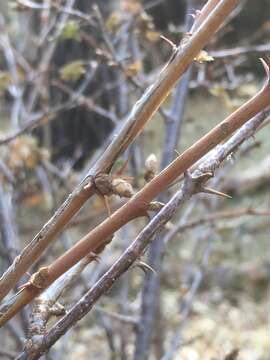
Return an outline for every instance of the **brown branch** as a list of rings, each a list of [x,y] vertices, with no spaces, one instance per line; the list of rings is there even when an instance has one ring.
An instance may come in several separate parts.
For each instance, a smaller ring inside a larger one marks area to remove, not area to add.
[[[54,306],[57,301],[66,289],[70,287],[72,282],[73,284],[76,279],[78,279],[85,267],[90,263],[94,256],[89,255],[82,259],[77,265],[72,268],[66,273],[64,277],[60,277],[58,280],[36,299],[30,318],[29,331],[29,335],[30,339],[26,342],[33,342],[37,335],[39,336],[43,335],[46,329],[46,325],[49,319],[53,313]],[[64,308],[61,310],[65,311]]]
[[[160,230],[175,214],[179,206],[202,188],[203,182],[209,178],[209,173],[217,169],[225,159],[241,145],[243,141],[252,136],[264,118],[264,114],[260,114],[251,120],[246,124],[229,140],[226,143],[215,149],[207,156],[205,160],[191,176],[187,176],[184,183],[181,188],[141,232],[128,248],[102,277],[65,316],[56,323],[46,334],[41,342],[30,347],[20,354],[16,360],[37,359],[45,352],[62,336],[85,315],[91,310],[98,299],[112,287],[114,283],[122,274],[128,270],[149,244],[154,234]]]
[[[207,2],[201,10],[194,14],[195,20],[191,29],[190,32],[191,33],[195,32],[201,25],[209,15],[216,7],[220,2],[221,4],[221,0],[211,0]]]
[[[114,233],[134,218],[147,215],[149,203],[155,198],[182,174],[217,145],[225,140],[244,124],[252,117],[266,108],[270,106],[270,93],[269,64],[264,63],[268,76],[266,85],[256,95],[214,128],[179,156],[166,168],[155,177],[147,184],[124,205],[84,237],[70,249],[56,260],[49,266],[41,269],[31,277],[29,284],[27,283],[21,293],[17,295],[14,302],[9,308],[0,318],[0,327],[18,312],[22,308],[59,277],[68,270],[89,253],[102,251],[108,240],[112,238]]]
[[[61,206],[54,215],[16,259],[12,265],[3,275],[0,280],[0,301],[14,287],[17,282],[49,245],[89,198],[93,193],[93,184],[90,177],[102,172],[109,172],[118,156],[128,147],[142,130],[145,125],[168,95],[175,84],[186,70],[200,50],[204,47],[226,18],[239,2],[239,0],[223,0],[216,8],[189,40],[184,47],[179,49],[172,60],[161,73],[156,82],[146,90],[142,97],[135,105],[130,115],[118,135],[104,153],[100,159],[90,171],[86,177]],[[251,111],[250,116],[255,114]]]
[[[148,356],[151,345],[152,337],[157,339],[153,342],[158,345],[158,350],[157,358],[162,358],[164,351],[164,343],[163,333],[160,329],[163,315],[160,297],[160,270],[162,266],[164,249],[165,245],[164,240],[164,232],[160,232],[149,246],[147,262],[158,274],[151,272],[145,277],[143,287],[141,298],[140,321],[145,326],[139,326],[136,335],[134,355],[134,360],[145,360]],[[181,133],[181,129],[184,118],[184,113],[189,89],[189,85],[192,72],[192,66],[190,66],[177,86],[173,97],[172,102],[165,125],[165,130],[163,150],[161,158],[161,169],[163,169],[175,158],[175,149],[177,149]],[[191,15],[194,8],[194,0],[189,0],[186,2],[185,19],[185,32],[189,35],[189,30],[194,27]],[[167,191],[158,199],[164,203],[167,203],[170,197],[169,191]],[[195,15],[195,23],[198,23],[204,16],[205,9]],[[186,41],[185,36],[182,41]]]
[[[93,251],[108,237],[129,221],[138,216],[144,215],[147,210],[149,202],[153,200],[160,193],[172,182],[209,151],[230,135],[248,120],[266,107],[270,105],[269,92],[270,94],[270,86],[268,83],[262,91],[232,114],[226,119],[188,149],[142,189],[133,198],[79,242],[73,249],[77,247],[78,257],[82,251],[85,255],[88,251]],[[62,266],[68,266],[66,270],[70,267],[65,261],[72,256],[67,254],[71,252],[74,256],[74,250],[70,249],[67,253],[60,258],[50,267],[50,271],[62,272]]]

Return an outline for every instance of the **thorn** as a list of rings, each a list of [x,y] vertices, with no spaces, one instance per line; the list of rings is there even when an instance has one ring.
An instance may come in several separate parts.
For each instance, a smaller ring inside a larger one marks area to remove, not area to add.
[[[25,290],[25,288],[29,286],[29,284],[27,283],[24,284],[18,287],[18,291],[16,293],[12,295],[8,298],[7,303],[13,300],[14,299],[21,293]],[[5,302],[3,302],[3,305],[5,305]]]
[[[198,10],[198,9],[194,11],[194,13],[189,14],[194,20],[198,18],[201,14],[201,10]]]
[[[90,259],[97,262],[98,263],[102,262],[101,261],[101,257],[96,253],[91,251],[89,254]]]
[[[160,35],[160,38],[165,41],[171,46],[173,51],[176,51],[177,47],[175,43],[174,43],[169,39],[163,35]]]
[[[97,194],[102,201],[108,213],[109,218],[112,215],[111,210],[109,205],[109,201],[108,196],[100,194],[101,193],[97,193]]]
[[[231,198],[229,199],[233,198],[229,195],[218,191],[207,187],[202,187],[202,191],[201,189],[202,192],[211,194],[219,196],[226,198]]]
[[[146,211],[145,211],[142,216],[146,217],[150,222],[151,218],[150,214]]]
[[[108,196],[104,195],[104,201],[108,214],[109,218],[110,217],[112,213],[111,214],[111,210],[109,204],[109,200]]]
[[[185,172],[184,175],[186,177],[191,179],[192,180],[197,182],[198,180],[199,184],[200,184],[207,181],[208,180],[213,177],[213,172],[209,171],[198,175],[194,175],[196,176],[190,174],[189,172]]]
[[[235,161],[235,154],[234,153],[230,153],[227,157],[227,161],[231,162],[233,164]]]
[[[132,155],[129,155],[127,159],[125,160],[123,164],[120,168],[121,169],[117,170],[115,174],[118,175],[122,175],[124,171],[125,171],[130,160]]]
[[[264,60],[264,58],[259,58],[266,72],[266,74],[268,78],[269,81],[270,75],[270,57],[268,56],[266,56]]]
[[[137,267],[141,268],[144,272],[146,275],[147,271],[151,271],[153,273],[157,275],[157,273],[151,266],[144,262],[140,260],[138,260],[133,266],[133,267]]]
[[[90,189],[92,184],[91,183],[87,183],[87,184],[83,186],[83,189],[86,190]]]
[[[27,281],[27,282],[21,285],[17,288],[18,290],[18,291],[15,295],[14,293],[14,297],[21,293],[23,291],[27,288],[31,286],[32,284],[32,282],[31,281]]]
[[[158,211],[162,209],[165,205],[164,203],[157,201],[152,201],[154,202],[150,202],[148,206],[148,210],[151,211]]]

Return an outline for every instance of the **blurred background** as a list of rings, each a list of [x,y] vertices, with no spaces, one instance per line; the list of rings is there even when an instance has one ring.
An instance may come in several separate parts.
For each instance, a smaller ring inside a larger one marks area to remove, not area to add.
[[[19,1],[0,2],[0,269],[2,274],[12,261],[48,220],[103,152],[145,89],[152,84],[172,54],[172,44],[179,44],[193,20],[194,11],[201,8],[205,1],[161,0],[61,0]],[[270,202],[269,190],[270,176],[270,126],[265,126],[221,166],[213,181],[213,187],[230,195],[232,199],[219,198],[203,194],[196,195],[180,209],[177,215],[157,238],[156,244],[162,244],[158,250],[153,243],[143,258],[159,273],[155,297],[157,307],[147,312],[146,299],[152,299],[147,290],[156,275],[150,270],[136,267],[125,274],[101,300],[96,307],[60,340],[46,357],[50,359],[162,359],[204,360],[225,359],[266,360],[270,358],[269,328],[270,320],[270,252],[269,248]],[[243,0],[206,48],[206,58],[197,60],[177,88],[135,141],[115,164],[116,171],[128,159],[126,174],[132,177],[134,189],[138,191],[144,184],[145,160],[153,153],[158,171],[259,90],[264,83],[265,73],[259,59],[270,52],[270,0]],[[143,219],[131,223],[122,228],[101,256],[101,262],[90,265],[58,301],[68,309],[89,289],[117,258],[147,222]],[[50,263],[108,215],[100,197],[92,197],[31,271]],[[0,330],[0,359],[14,359],[23,346],[28,327],[28,316],[32,309],[27,309]],[[145,334],[137,329],[142,325],[150,333],[147,345],[147,355],[138,355]],[[174,145],[171,151],[167,146],[170,135],[167,124],[172,120],[176,123]],[[109,202],[113,210],[124,202],[115,196]],[[177,185],[162,196],[165,203],[177,189]],[[144,321],[143,308],[153,319]],[[48,327],[57,319],[51,317]]]

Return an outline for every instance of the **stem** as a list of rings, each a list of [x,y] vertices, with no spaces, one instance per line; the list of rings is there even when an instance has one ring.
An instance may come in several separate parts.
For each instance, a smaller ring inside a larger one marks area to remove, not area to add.
[[[176,83],[202,48],[206,45],[209,40],[239,2],[241,0],[223,0],[215,8],[191,37],[184,47],[179,49],[173,58],[161,73],[157,80],[153,85],[149,87],[132,109],[131,113],[120,132],[79,186],[74,191],[35,237],[16,259],[3,275],[0,280],[0,301],[3,299],[25,273],[35,262],[54,239],[64,228],[70,220],[93,194],[93,185],[90,180],[90,176],[94,176],[98,173],[111,171],[110,170],[118,156],[127,148],[142,131],[145,125],[166,98]]]
[[[158,358],[162,358],[164,348],[162,332],[158,323],[162,321],[162,307],[160,303],[160,281],[162,262],[162,255],[164,251],[164,233],[160,232],[149,246],[148,259],[147,263],[157,272],[147,272],[144,281],[142,295],[142,302],[140,312],[140,324],[144,323],[144,326],[139,326],[136,334],[136,338],[134,356],[134,360],[140,360],[147,359],[149,355],[151,346],[151,341],[155,334],[159,339],[156,341],[161,349]],[[165,124],[165,135],[161,165],[162,170],[174,159],[174,151],[177,147],[180,136],[180,132],[183,121],[187,97],[189,89],[189,83],[192,71],[192,66],[190,66],[178,84],[173,98],[171,107],[168,118]],[[186,5],[185,24],[185,32],[195,28],[195,23],[198,23],[204,12],[202,9],[200,16],[197,16],[193,25],[191,14],[194,8],[192,0],[189,0]],[[161,203],[167,203],[169,199],[169,193],[167,190],[160,198]]]
[[[268,78],[267,83],[260,92],[233,113],[179,156],[167,167],[146,185],[124,205],[84,237],[76,244],[46,268],[43,268],[41,283],[38,287],[33,284],[26,286],[22,292],[17,296],[15,302],[0,318],[0,327],[18,312],[22,308],[59,277],[73,266],[85,256],[106,244],[106,239],[111,238],[115,232],[132,219],[146,214],[149,203],[175,180],[212,149],[221,142],[225,140],[244,124],[251,118],[265,109],[270,106],[270,83]],[[264,66],[270,66],[265,63]]]
[[[154,234],[162,228],[172,217],[176,212],[179,206],[197,192],[198,188],[201,184],[202,178],[200,175],[205,174],[218,168],[228,155],[235,151],[243,142],[254,134],[256,130],[265,118],[264,114],[259,114],[244,126],[229,140],[218,148],[214,150],[194,172],[192,176],[196,174],[198,177],[188,177],[181,188],[140,233],[132,243],[111,267],[101,278],[72,308],[66,315],[55,324],[45,335],[42,342],[33,346],[29,349],[25,349],[15,360],[37,359],[45,352],[49,350],[51,346],[84,316],[90,311],[101,296],[109,290],[120,276],[131,267],[136,260],[143,252],[150,242]]]

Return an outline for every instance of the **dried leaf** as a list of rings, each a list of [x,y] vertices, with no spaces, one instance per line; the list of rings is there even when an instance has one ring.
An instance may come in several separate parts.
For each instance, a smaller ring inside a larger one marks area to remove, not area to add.
[[[138,61],[135,62],[129,65],[126,70],[126,74],[129,76],[136,76],[142,69],[142,62],[138,60]]]
[[[215,61],[214,60],[214,58],[208,54],[205,50],[201,50],[198,55],[194,58],[194,60],[200,63],[209,62]]]
[[[122,178],[116,178],[112,180],[112,186],[114,193],[120,196],[121,197],[127,197],[127,198],[131,197],[134,193],[134,191],[131,184],[127,181],[126,181]]]
[[[160,33],[154,30],[148,30],[145,35],[146,39],[151,42],[155,42],[159,41],[160,37]]]
[[[121,8],[125,11],[129,12],[133,14],[135,14],[141,11],[142,10],[142,6],[140,2],[141,1],[135,0],[131,0],[133,1],[127,0],[122,0],[121,3]]]
[[[144,178],[147,182],[153,179],[157,172],[158,168],[158,164],[157,159],[155,154],[150,154],[147,158],[145,162],[145,169]]]

